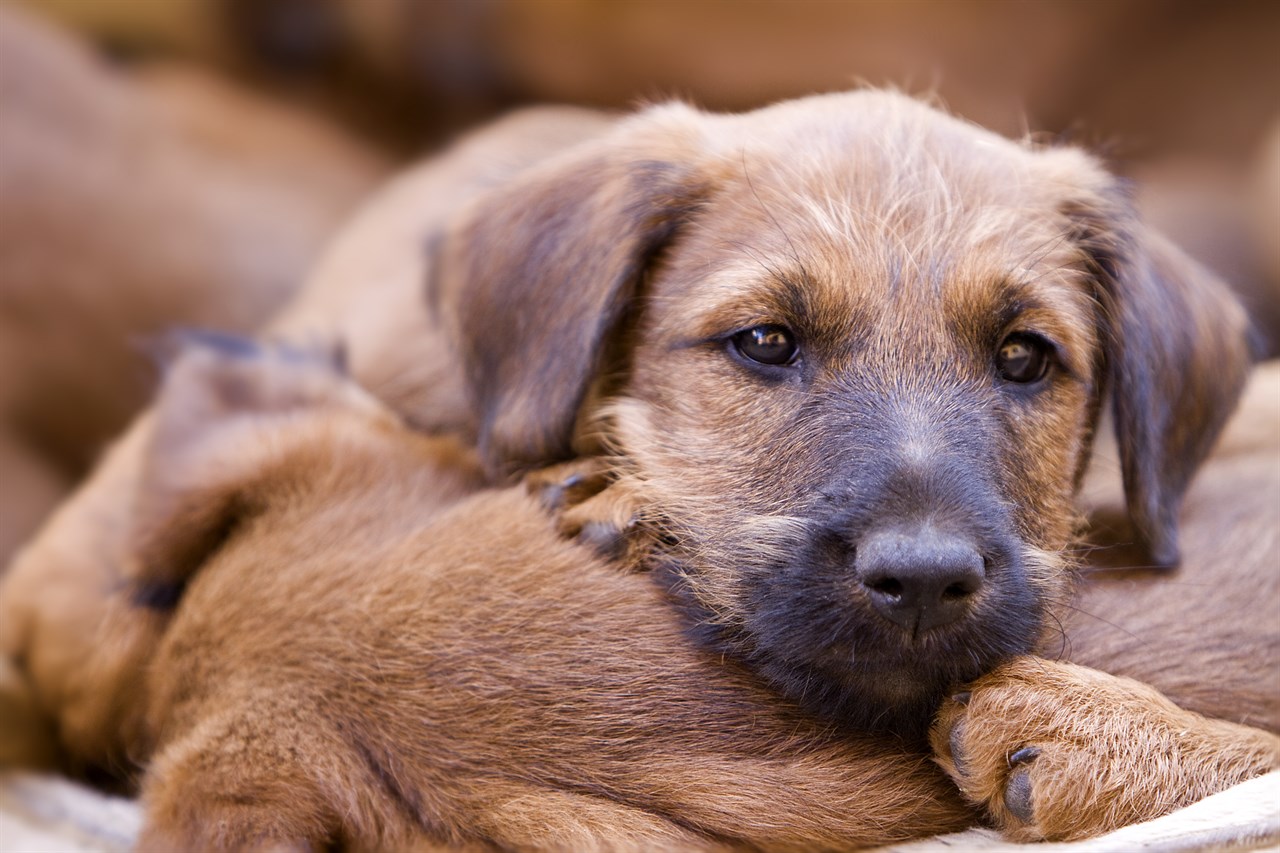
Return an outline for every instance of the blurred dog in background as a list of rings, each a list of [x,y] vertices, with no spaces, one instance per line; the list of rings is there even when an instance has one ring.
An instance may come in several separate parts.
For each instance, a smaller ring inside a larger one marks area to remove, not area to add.
[[[176,65],[127,76],[62,34],[8,6],[0,9],[0,276],[0,559],[2,564],[94,462],[104,443],[125,427],[151,393],[153,382],[140,346],[143,339],[177,325],[198,324],[245,332],[253,331],[288,298],[340,221],[385,172],[386,157],[309,115],[246,93],[206,72]]]

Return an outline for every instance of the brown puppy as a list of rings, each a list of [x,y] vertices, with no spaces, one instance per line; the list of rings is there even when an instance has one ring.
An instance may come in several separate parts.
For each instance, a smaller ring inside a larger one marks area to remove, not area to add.
[[[379,850],[450,844],[480,848],[560,850],[753,847],[776,849],[846,848],[963,827],[973,818],[928,758],[885,737],[843,735],[776,698],[744,670],[688,644],[678,615],[652,577],[618,572],[585,547],[560,540],[551,516],[521,487],[467,496],[483,479],[473,454],[451,441],[413,433],[323,361],[294,353],[196,349],[179,360],[165,383],[145,457],[131,589],[151,603],[170,584],[186,585],[182,598],[134,693],[138,727],[131,754],[145,763],[142,850],[267,849],[330,843]]]
[[[632,536],[628,556],[661,577],[690,610],[699,642],[749,664],[785,694],[828,718],[908,731],[926,721],[944,690],[1022,652],[1060,648],[1056,629],[1072,575],[1071,543],[1080,523],[1074,504],[1104,392],[1112,398],[1127,508],[1146,566],[1177,564],[1176,520],[1182,493],[1233,405],[1247,366],[1243,315],[1221,286],[1133,217],[1114,181],[1080,152],[1018,147],[889,94],[862,94],[787,104],[747,116],[711,117],[673,106],[643,114],[611,136],[530,173],[465,215],[446,244],[438,299],[457,327],[471,396],[481,417],[479,447],[493,472],[605,445],[608,489],[571,513],[566,526],[599,541],[610,526]],[[1133,743],[1127,802],[1112,808],[1106,785],[1061,786],[990,767],[961,786],[1022,837],[1086,835],[1156,812],[1272,765],[1275,739],[1230,726],[1208,740],[1237,739],[1239,750],[1224,749],[1222,775],[1192,786],[1177,774],[1208,766],[1197,732],[1176,761],[1153,739]],[[1131,732],[1176,715],[1156,695],[1093,673],[1023,659],[983,681],[977,697],[1002,684],[1025,699],[1041,671],[1044,683],[1020,714],[979,703],[976,721],[1055,719],[1089,692],[1093,716],[1126,707],[1114,731]],[[1058,761],[1071,750],[1043,750],[1039,780],[1111,779],[1115,737],[1083,713],[1083,731],[1098,734],[1065,774]],[[1224,697],[1204,710],[1235,713],[1278,699],[1273,684]],[[985,735],[992,755],[1030,757],[1006,729],[994,724]],[[1207,675],[1194,655],[1182,662],[1183,682]],[[950,707],[935,744],[945,750],[956,711]]]
[[[1068,552],[1079,523],[1075,499],[1105,391],[1112,395],[1130,515],[1152,562],[1177,563],[1176,520],[1182,492],[1234,403],[1248,365],[1242,312],[1218,283],[1133,218],[1114,180],[1082,152],[1014,144],[894,94],[862,92],[793,102],[742,116],[709,116],[679,105],[653,109],[523,175],[464,214],[446,242],[430,294],[454,329],[486,465],[494,474],[606,446],[613,481],[595,521],[625,520],[649,542],[642,564],[663,575],[700,624],[700,641],[753,666],[783,692],[829,718],[908,731],[924,727],[948,685],[975,678],[1002,660],[1034,649],[1069,590]]]
[[[1105,388],[1115,397],[1129,507],[1144,542],[1163,564],[1176,559],[1174,520],[1183,489],[1235,399],[1246,365],[1241,313],[1214,282],[1133,219],[1112,179],[1083,154],[1007,142],[897,95],[869,92],[802,100],[744,116],[710,116],[682,107],[661,107],[615,125],[580,117],[572,131],[537,133],[515,156],[497,131],[464,146],[387,204],[406,215],[361,222],[412,261],[361,252],[344,243],[279,328],[333,327],[349,343],[354,375],[419,426],[476,437],[491,475],[608,447],[609,489],[575,510],[580,528],[595,535],[610,518],[641,534],[634,552],[684,605],[699,642],[755,669],[786,695],[841,725],[922,731],[949,686],[1038,646],[1070,584],[1066,549],[1078,524],[1074,498]],[[5,599],[24,602],[5,639],[79,761],[121,762],[116,730],[130,726],[130,678],[149,657],[158,623],[129,617],[130,600],[113,585],[134,559],[129,506],[120,501],[140,480],[146,421],[15,568]],[[448,229],[429,254],[427,300],[420,299],[420,254],[403,252],[430,225]],[[35,606],[43,589],[62,589],[79,608]],[[91,617],[104,635],[88,649],[70,641]],[[450,204],[458,194],[473,200],[460,214]],[[595,138],[553,155],[583,133]]]
[[[515,115],[468,138],[451,151],[391,184],[331,245],[298,297],[271,326],[297,339],[342,340],[351,372],[370,390],[425,431],[475,434],[461,389],[460,370],[431,317],[422,294],[428,236],[441,229],[460,204],[533,162],[607,126],[605,117],[576,109],[548,109]],[[109,450],[76,492],[46,520],[40,532],[12,562],[0,587],[0,641],[5,655],[21,663],[14,688],[52,720],[65,762],[77,770],[94,767],[127,773],[132,763],[120,750],[120,729],[134,689],[134,676],[154,645],[159,622],[136,607],[120,580],[132,558],[134,506],[151,419],[144,414]]]

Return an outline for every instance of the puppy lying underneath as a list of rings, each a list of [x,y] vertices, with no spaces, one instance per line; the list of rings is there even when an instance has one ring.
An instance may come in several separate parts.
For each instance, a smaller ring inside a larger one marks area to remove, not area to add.
[[[1243,314],[1219,284],[1135,218],[1116,180],[1084,153],[1006,141],[897,94],[865,92],[805,99],[738,116],[711,115],[674,104],[618,121],[537,113],[481,134],[401,185],[357,223],[276,329],[329,332],[348,343],[354,378],[424,432],[453,434],[477,450],[491,484],[560,461],[593,474],[563,487],[561,532],[615,548],[614,570],[641,569],[674,600],[696,649],[744,669],[824,724],[891,744],[919,741],[954,686],[985,675],[1025,684],[1027,653],[1057,647],[1059,618],[1070,595],[1079,512],[1075,499],[1105,398],[1112,400],[1128,510],[1146,562],[1167,568],[1178,562],[1177,513],[1188,482],[1235,403],[1248,366]],[[131,675],[145,668],[183,580],[223,532],[140,564],[132,534],[153,511],[121,500],[152,480],[145,417],[17,565],[6,590],[5,651],[18,662],[73,760],[125,766],[153,731],[137,714]],[[1083,836],[1174,802],[1155,773],[1126,812],[1098,808],[1075,822],[1042,821],[1041,799],[999,762],[964,790],[1024,836]],[[1225,751],[1197,793],[1267,766],[1269,735],[1230,728],[1243,751]],[[153,579],[150,617],[119,591],[119,577]],[[1051,695],[1087,681],[1031,659]],[[984,705],[974,698],[965,732],[976,734]],[[1140,704],[1158,718],[1171,713],[1150,693]],[[879,807],[871,794],[850,801],[850,812]],[[1243,635],[1238,670],[1249,670],[1249,638]],[[1213,677],[1193,656],[1182,671]],[[1027,763],[1022,743],[1000,747]],[[86,649],[84,625],[102,632]],[[909,809],[894,824],[911,833]]]
[[[451,441],[413,433],[323,361],[282,351],[232,354],[200,349],[178,360],[158,404],[142,488],[135,593],[146,600],[186,587],[134,699],[144,708],[133,756],[145,763],[143,850],[232,849],[331,843],[390,851],[447,842],[505,849],[695,849],[742,841],[774,849],[848,847],[965,826],[973,817],[927,758],[883,737],[848,735],[779,701],[740,668],[694,648],[684,637],[679,616],[649,577],[617,572],[584,547],[560,540],[550,515],[521,487],[474,493],[482,480],[474,456]]]
[[[357,849],[424,849],[446,844],[486,849],[846,848],[960,828],[974,817],[926,758],[894,738],[829,726],[778,698],[742,669],[690,645],[680,617],[652,576],[620,573],[585,547],[561,540],[551,516],[523,487],[482,491],[475,458],[453,442],[413,433],[323,360],[283,350],[233,352],[197,349],[176,362],[157,407],[142,483],[134,595],[154,603],[164,589],[181,599],[134,693],[140,716],[133,756],[146,766],[141,788],[147,817],[139,849],[290,849],[336,843]],[[1130,737],[1167,738],[1170,723],[1179,727],[1170,759],[1197,793],[1208,793],[1271,766],[1278,754],[1275,738],[1177,710],[1138,685],[1061,664],[1023,659],[1009,676],[1054,679],[1045,689],[1063,695],[1088,678],[1116,702],[1149,705],[1124,720]],[[1164,805],[1157,797],[1126,817],[1147,817]],[[1131,760],[1154,759],[1137,743],[1125,743]],[[977,711],[988,698],[980,686],[971,705]]]

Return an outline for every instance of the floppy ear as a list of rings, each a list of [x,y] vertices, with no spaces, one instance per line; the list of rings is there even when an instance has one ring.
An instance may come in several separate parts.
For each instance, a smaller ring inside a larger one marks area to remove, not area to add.
[[[445,237],[432,284],[464,365],[466,387],[479,422],[479,448],[490,473],[500,477],[521,469],[570,457],[574,423],[590,384],[600,370],[605,342],[634,301],[647,265],[697,207],[708,186],[708,177],[699,167],[698,112],[673,104],[620,123],[605,137],[580,145],[480,199]]]
[[[268,494],[279,487],[295,448],[305,445],[317,413],[338,409],[358,411],[379,419],[393,417],[342,373],[339,354],[260,345],[247,340],[202,333],[186,333],[169,339],[165,345],[175,351],[152,415],[151,434],[138,479],[133,518],[131,574],[138,603],[163,608],[175,604],[186,581],[238,525],[260,511]]]
[[[1133,524],[1155,566],[1174,567],[1180,559],[1177,536],[1179,507],[1192,475],[1209,452],[1240,395],[1251,364],[1247,319],[1239,303],[1223,283],[1153,230],[1141,224],[1127,202],[1113,192],[1105,200],[1077,213],[1094,267],[1127,506]]]

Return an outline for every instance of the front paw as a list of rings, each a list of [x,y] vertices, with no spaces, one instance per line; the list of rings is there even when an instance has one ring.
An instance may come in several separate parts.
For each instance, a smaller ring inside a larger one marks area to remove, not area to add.
[[[1260,730],[1209,719],[1178,708],[1149,686],[1079,666],[1024,656],[1002,666],[945,702],[930,734],[937,760],[969,800],[985,808],[994,825],[1015,840],[1072,840],[1086,838],[1162,815],[1276,767],[1280,760],[1280,739]]]
[[[634,568],[641,563],[651,544],[645,520],[643,501],[627,479],[619,477],[614,468],[604,459],[592,456],[533,472],[525,478],[525,486],[554,516],[559,534],[589,547],[608,560]]]

